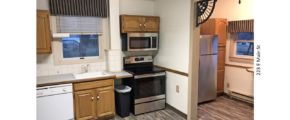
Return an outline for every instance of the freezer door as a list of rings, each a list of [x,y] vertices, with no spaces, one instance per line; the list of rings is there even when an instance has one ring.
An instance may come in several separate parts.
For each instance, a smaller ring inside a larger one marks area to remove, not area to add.
[[[199,76],[198,87],[198,103],[207,101],[211,100],[214,100],[216,97],[216,88],[217,70],[217,55],[203,55],[205,56],[200,56]]]
[[[204,35],[200,36],[200,55],[215,54],[217,54],[218,50],[218,39],[216,35]]]

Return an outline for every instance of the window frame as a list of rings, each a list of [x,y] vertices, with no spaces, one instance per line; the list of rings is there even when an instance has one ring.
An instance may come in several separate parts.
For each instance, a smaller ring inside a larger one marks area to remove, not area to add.
[[[63,55],[63,48],[62,39],[60,38],[54,38],[53,45],[53,49],[55,65],[56,64],[62,65],[67,64],[79,64],[88,63],[92,63],[100,61],[105,61],[104,58],[105,54],[104,56],[105,49],[104,48],[103,35],[98,35],[99,49],[99,56],[94,56],[82,57],[68,58],[64,58]],[[84,59],[81,59],[82,58]]]
[[[232,62],[247,63],[253,64],[254,62],[254,56],[242,55],[237,55],[237,51],[236,53],[237,47],[237,42],[253,42],[254,44],[254,40],[237,40],[237,35],[238,37],[237,33],[230,33],[230,51],[229,60]]]

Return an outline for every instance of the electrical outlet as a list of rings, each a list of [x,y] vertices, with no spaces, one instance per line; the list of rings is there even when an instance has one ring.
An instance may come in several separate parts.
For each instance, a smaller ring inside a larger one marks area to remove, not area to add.
[[[176,92],[179,93],[179,85],[176,85]]]
[[[228,83],[226,85],[228,89],[230,86],[230,84]]]

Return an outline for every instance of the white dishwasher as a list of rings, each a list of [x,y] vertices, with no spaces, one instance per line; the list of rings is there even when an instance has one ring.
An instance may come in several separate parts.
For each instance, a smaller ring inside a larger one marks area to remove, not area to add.
[[[72,88],[72,84],[63,84],[59,85],[49,86],[42,87],[38,87],[37,90],[37,120],[72,120],[74,119],[73,108],[73,99]]]

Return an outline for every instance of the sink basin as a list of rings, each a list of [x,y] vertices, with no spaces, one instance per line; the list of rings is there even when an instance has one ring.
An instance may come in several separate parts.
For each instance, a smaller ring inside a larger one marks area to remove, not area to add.
[[[112,75],[108,73],[103,71],[99,71],[97,72],[93,72],[81,73],[73,74],[76,79],[82,79],[90,78],[103,77]]]

